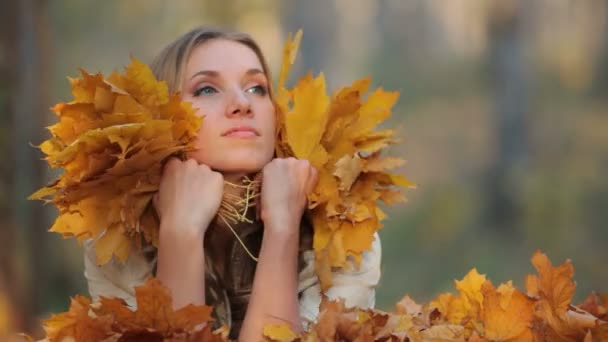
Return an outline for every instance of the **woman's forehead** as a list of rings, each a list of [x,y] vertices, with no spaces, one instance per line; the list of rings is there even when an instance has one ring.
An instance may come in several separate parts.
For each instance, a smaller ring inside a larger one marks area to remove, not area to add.
[[[186,76],[205,70],[215,71],[219,73],[245,73],[250,70],[255,69],[263,69],[260,60],[254,51],[250,48],[242,43],[224,39],[215,39],[199,45],[193,49],[186,64]]]

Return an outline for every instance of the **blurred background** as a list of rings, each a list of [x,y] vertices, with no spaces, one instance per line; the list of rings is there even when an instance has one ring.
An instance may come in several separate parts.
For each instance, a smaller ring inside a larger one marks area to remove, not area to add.
[[[71,99],[67,76],[78,77],[78,68],[106,73],[129,64],[129,55],[149,62],[160,49],[183,33],[200,24],[232,28],[252,34],[261,45],[275,71],[280,63],[281,48],[287,34],[303,28],[304,36],[292,77],[325,71],[331,90],[363,77],[372,76],[375,85],[402,92],[389,126],[397,126],[404,141],[391,152],[408,160],[401,170],[418,188],[407,192],[408,204],[393,208],[381,234],[383,245],[383,277],[377,293],[377,307],[389,310],[406,292],[419,302],[427,302],[441,292],[454,290],[453,279],[461,279],[473,266],[497,283],[511,279],[523,290],[525,274],[534,272],[529,260],[536,248],[546,252],[555,264],[571,258],[578,286],[574,302],[578,302],[592,290],[608,292],[608,49],[608,0],[390,0],[229,1],[107,0],[102,2],[71,0],[4,0],[0,5],[0,175],[0,335],[9,329],[40,334],[40,319],[68,308],[70,295],[86,294],[81,250],[77,242],[46,232],[57,214],[52,207],[25,198],[55,176],[49,172],[40,152],[31,146],[49,137],[44,128],[56,120],[48,108],[54,103]]]

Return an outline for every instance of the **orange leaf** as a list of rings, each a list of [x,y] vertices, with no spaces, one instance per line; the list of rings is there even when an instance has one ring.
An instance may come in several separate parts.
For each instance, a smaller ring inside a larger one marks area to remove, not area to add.
[[[482,291],[484,299],[483,304],[483,313],[482,318],[484,326],[484,336],[490,340],[509,340],[530,333],[531,322],[534,316],[534,305],[533,301],[520,292],[514,289],[510,283],[501,285],[498,290],[487,280],[482,286]]]
[[[542,298],[548,302],[549,306],[556,314],[561,315],[565,314],[574,292],[576,286],[572,279],[574,270],[569,260],[557,267],[554,268],[547,256],[539,251],[536,251],[532,258],[532,263],[540,275],[535,278],[530,278],[532,288],[534,283],[532,279],[536,279],[536,288]]]
[[[91,317],[88,312],[91,301],[83,296],[77,296],[72,299],[69,311],[64,313],[53,315],[42,324],[50,342],[69,340],[70,337],[77,341],[101,341],[113,335],[111,328],[111,319],[109,316]]]

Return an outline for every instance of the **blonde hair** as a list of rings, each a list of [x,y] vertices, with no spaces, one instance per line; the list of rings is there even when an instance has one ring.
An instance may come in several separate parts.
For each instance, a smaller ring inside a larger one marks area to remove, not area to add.
[[[165,81],[167,84],[170,92],[174,92],[181,91],[182,77],[183,71],[190,55],[194,48],[211,40],[218,39],[222,39],[240,43],[250,48],[257,56],[262,66],[264,73],[269,81],[271,81],[269,69],[265,57],[256,41],[249,35],[245,33],[233,31],[227,31],[214,28],[204,27],[198,27],[181,36],[163,49],[156,57],[151,64],[151,68],[157,79]]]

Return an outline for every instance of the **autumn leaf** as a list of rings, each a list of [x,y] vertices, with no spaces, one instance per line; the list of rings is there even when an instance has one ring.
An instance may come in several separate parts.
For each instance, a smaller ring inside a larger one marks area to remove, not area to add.
[[[439,310],[449,323],[459,325],[463,325],[466,329],[466,335],[468,336],[475,330],[479,331],[481,328],[481,317],[484,297],[481,291],[482,286],[486,281],[485,275],[480,275],[476,269],[472,269],[462,280],[458,280],[454,281],[456,289],[461,293],[457,296],[452,294],[442,294],[429,304]]]
[[[455,281],[456,288],[460,291],[464,306],[466,310],[470,310],[474,309],[478,310],[482,308],[483,302],[483,295],[481,291],[482,286],[486,281],[485,275],[480,275],[474,267],[461,281]]]
[[[576,286],[572,279],[574,272],[574,268],[569,260],[557,267],[553,267],[552,263],[545,254],[538,251],[532,256],[532,263],[538,272],[539,276],[532,276],[529,281],[529,292],[537,292],[547,303],[549,308],[558,315],[562,315],[566,313],[574,292]]]
[[[111,317],[103,316],[89,315],[89,310],[91,303],[89,299],[81,296],[77,296],[73,298],[68,312],[63,313],[52,316],[43,323],[44,329],[50,342],[61,341],[72,338],[76,341],[100,341],[113,335],[114,334],[111,329],[112,321]]]
[[[151,278],[144,284],[135,288],[136,295],[137,309],[133,311],[122,299],[102,297],[99,302],[93,303],[87,298],[78,295],[73,299],[68,312],[54,315],[44,322],[44,328],[50,342],[73,338],[76,341],[99,341],[111,337],[117,340],[165,340],[180,341],[193,340],[198,336],[216,337],[218,341],[226,341],[227,333],[220,330],[214,332],[210,332],[211,312],[211,307],[188,305],[178,310],[172,309],[172,300],[168,289],[161,284],[159,280]]]
[[[413,299],[406,295],[396,304],[395,310],[397,313],[410,315],[415,317],[423,313],[423,309],[422,305],[416,303]]]
[[[435,300],[431,301],[430,306],[439,310],[440,313],[445,317],[448,322],[455,324],[461,324],[469,314],[464,305],[463,300],[460,296],[456,296],[450,293],[446,293],[444,294],[440,294]]]
[[[554,267],[548,257],[539,251],[532,256],[532,262],[539,274],[528,277],[526,283],[529,293],[535,294],[538,298],[535,307],[536,325],[538,330],[557,339],[574,340],[583,339],[588,330],[597,326],[598,322],[597,318],[586,312],[570,306],[576,285],[573,280],[574,269],[569,259],[559,266]]]
[[[464,328],[459,325],[451,325],[437,325],[423,331],[422,333],[422,337],[424,341],[434,342],[445,341],[445,342],[452,341],[456,342],[465,341],[464,332]]]
[[[357,178],[361,172],[363,168],[361,164],[361,158],[357,155],[352,156],[348,155],[345,155],[336,162],[334,175],[340,180],[339,191],[348,191]]]
[[[28,197],[54,203],[59,211],[59,215],[50,230],[61,234],[65,238],[76,238],[80,242],[93,238],[99,264],[107,263],[113,256],[124,262],[133,249],[139,249],[143,242],[157,246],[158,220],[153,210],[148,210],[153,195],[158,189],[163,162],[169,157],[193,149],[201,121],[190,104],[181,102],[179,94],[169,94],[165,83],[157,81],[149,68],[134,57],[123,73],[115,73],[107,78],[100,74],[92,75],[81,69],[81,78],[70,79],[74,101],[53,105],[53,110],[58,116],[58,122],[49,127],[52,137],[39,145],[50,167],[64,169],[63,176]]]
[[[534,302],[524,294],[513,288],[511,282],[500,285],[497,290],[489,280],[482,284],[483,306],[483,311],[482,318],[484,330],[484,337],[490,340],[498,340],[503,341],[520,338],[525,335],[531,334],[530,328],[534,314]]]
[[[604,321],[608,321],[608,295],[598,295],[597,293],[593,292],[589,294],[582,304],[578,305],[579,308],[595,316]]]
[[[294,340],[297,336],[293,331],[289,325],[285,323],[281,324],[268,324],[264,326],[263,332],[264,336],[272,341],[281,342],[290,342]]]

